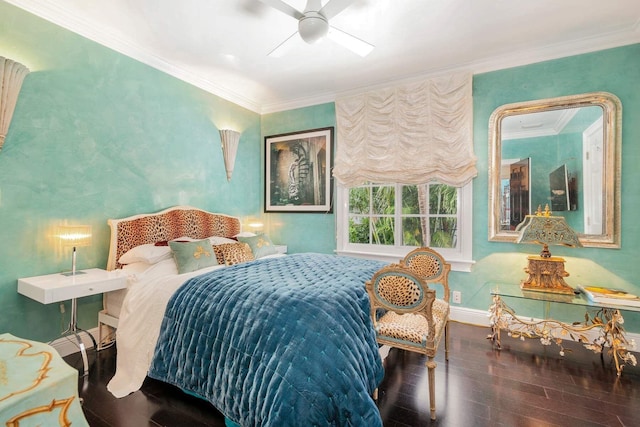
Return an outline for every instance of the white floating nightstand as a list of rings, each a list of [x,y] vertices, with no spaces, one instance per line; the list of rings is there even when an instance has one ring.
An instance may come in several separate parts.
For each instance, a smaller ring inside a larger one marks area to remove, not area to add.
[[[61,335],[74,335],[76,339],[82,355],[84,366],[84,375],[88,374],[88,361],[84,344],[81,339],[79,333],[85,332],[95,344],[95,340],[89,332],[77,327],[77,298],[94,295],[125,288],[127,284],[127,276],[117,271],[110,271],[94,268],[83,270],[76,275],[52,274],[18,279],[18,293],[26,296],[43,304],[48,304],[63,301],[71,300],[71,315],[69,326]]]

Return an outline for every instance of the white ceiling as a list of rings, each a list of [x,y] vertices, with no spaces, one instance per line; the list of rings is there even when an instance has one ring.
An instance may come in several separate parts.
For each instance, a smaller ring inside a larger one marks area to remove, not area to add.
[[[503,140],[521,139],[545,136],[558,135],[578,112],[580,108],[568,108],[566,109],[561,109],[515,115],[508,115],[502,120],[501,127],[501,136]],[[591,108],[601,108],[598,105]]]
[[[364,59],[327,39],[314,46],[300,41],[283,57],[275,58],[266,55],[297,30],[297,21],[257,0],[4,0],[10,3],[104,45],[256,112],[265,113],[332,101],[336,96],[453,70],[468,69],[476,73],[640,42],[640,0],[353,0],[352,4],[330,21],[331,25],[373,44],[376,48]],[[299,10],[304,10],[305,0],[284,0]]]

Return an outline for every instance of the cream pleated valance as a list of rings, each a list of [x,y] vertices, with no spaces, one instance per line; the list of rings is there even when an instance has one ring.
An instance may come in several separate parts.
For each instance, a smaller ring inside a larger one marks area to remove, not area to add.
[[[470,182],[477,174],[475,156],[473,151],[472,76],[469,72],[419,81],[341,98],[336,101],[337,129],[337,149],[333,174],[343,185],[350,186],[360,185],[365,182],[386,183],[421,184],[436,181],[458,187]]]

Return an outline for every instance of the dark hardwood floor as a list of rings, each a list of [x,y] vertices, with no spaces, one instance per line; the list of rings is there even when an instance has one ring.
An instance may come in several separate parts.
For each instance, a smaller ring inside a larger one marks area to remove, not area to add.
[[[451,326],[449,362],[444,362],[444,349],[442,345],[437,359],[436,378],[437,421],[429,420],[427,375],[424,356],[392,349],[385,363],[385,379],[381,385],[378,404],[385,427],[430,425],[435,426],[640,426],[640,367],[626,366],[621,377],[617,378],[612,360],[606,355],[602,358],[574,343],[568,343],[569,352],[562,358],[556,346],[542,346],[539,341],[519,341],[503,335],[503,350],[496,350],[486,338],[490,329],[452,322]],[[111,348],[92,355],[93,363],[88,377],[79,381],[79,388],[87,421],[94,427],[109,426],[129,427],[152,426],[224,426],[223,416],[205,401],[185,394],[173,387],[148,378],[140,390],[124,398],[116,399],[105,388],[113,373],[115,365],[115,349]],[[78,354],[64,358],[74,366],[82,366]]]

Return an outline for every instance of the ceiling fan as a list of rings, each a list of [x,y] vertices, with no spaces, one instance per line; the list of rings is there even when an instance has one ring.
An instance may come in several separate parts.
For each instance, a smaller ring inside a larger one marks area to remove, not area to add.
[[[350,5],[355,0],[331,0],[322,7],[321,0],[308,0],[303,13],[281,0],[259,0],[264,3],[298,20],[298,31],[291,36],[269,53],[269,56],[273,56],[277,57],[282,55],[297,33],[307,44],[313,44],[327,37],[357,54],[363,57],[372,51],[374,46],[354,36],[329,25],[329,20],[338,14]]]

